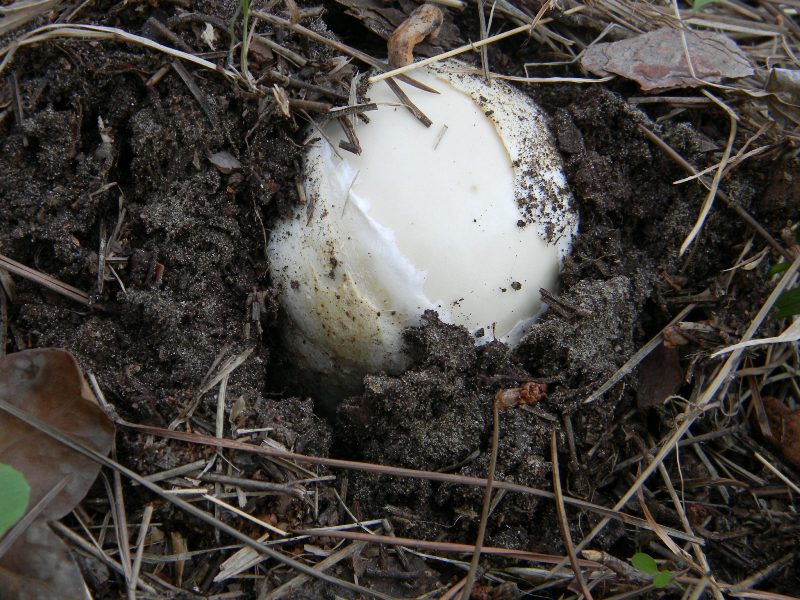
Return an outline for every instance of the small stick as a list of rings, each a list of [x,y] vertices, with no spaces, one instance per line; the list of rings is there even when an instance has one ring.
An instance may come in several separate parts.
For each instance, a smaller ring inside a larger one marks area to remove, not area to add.
[[[593,402],[602,396],[605,392],[609,390],[628,374],[663,341],[663,333],[666,328],[682,321],[694,308],[695,304],[689,304],[655,336],[643,346],[627,361],[599,388],[588,397],[583,403],[585,404]]]
[[[247,479],[219,474],[213,473],[205,473],[196,478],[202,481],[206,481],[225,484],[260,491],[271,491],[284,493],[298,498],[302,498],[307,495],[303,490],[287,485],[258,480]]]
[[[220,446],[231,449],[270,457],[287,468],[300,468],[289,460],[303,463],[401,477],[406,477],[457,484],[483,487],[487,485],[487,480],[482,478],[430,471],[417,470],[408,468],[299,454],[266,446],[259,446],[225,438],[221,439],[199,434],[133,423],[120,419],[117,425],[165,438],[215,447]],[[565,503],[635,526],[650,530],[650,526],[647,521],[616,509],[612,510],[590,502],[576,498],[564,496]],[[543,498],[554,499],[553,493],[548,491],[502,480],[497,480],[492,484],[495,488],[508,490]],[[703,543],[702,538],[688,535],[681,530],[665,528],[669,535],[682,540]],[[0,398],[0,409],[3,404]]]
[[[339,117],[338,120],[348,139],[347,143],[343,140],[339,142],[339,147],[358,155],[359,155],[363,152],[353,125],[351,121],[345,117]]]
[[[431,126],[432,122],[410,99],[400,87],[393,79],[388,79],[386,82],[392,91],[398,98],[401,102],[426,128]]]
[[[172,67],[184,82],[213,127],[216,129],[218,126],[218,119],[211,109],[203,93],[198,87],[189,71],[177,59],[171,62]]]
[[[0,254],[0,267],[8,271],[45,287],[70,299],[88,306],[92,304],[90,296],[85,292],[52,277],[26,266]],[[94,304],[94,307],[101,308],[101,305]]]
[[[168,27],[153,17],[149,17],[145,23],[145,27],[149,27],[161,37],[171,43],[175,47],[184,52],[191,54],[195,54],[195,51]]]
[[[542,298],[551,308],[565,319],[569,319],[576,315],[585,318],[592,316],[591,312],[550,292],[544,288],[540,288],[539,292]]]
[[[322,86],[310,83],[294,78],[285,75],[275,70],[272,70],[267,73],[267,77],[271,79],[279,82],[286,86],[311,91],[328,96],[340,102],[348,102],[349,98],[348,96],[326,88]]]
[[[305,67],[308,63],[307,59],[293,51],[270,39],[261,35],[255,34],[253,37],[266,46],[278,54],[279,54],[301,68]]]
[[[354,115],[359,115],[364,112],[377,110],[378,106],[374,103],[368,103],[366,104],[356,104],[347,106],[331,108],[320,120],[320,124],[324,123],[334,118],[342,118]]]
[[[302,99],[297,99],[289,98],[289,106],[291,110],[303,110],[312,113],[328,113],[332,107],[329,103]]]
[[[131,579],[134,585],[138,585],[139,575],[141,567],[147,533],[149,528],[153,512],[153,503],[148,503],[145,508],[139,530],[137,541],[136,551],[133,564]]]
[[[487,482],[485,488],[478,533],[469,570],[460,596],[462,600],[470,599],[479,564],[489,516],[489,510],[491,505],[492,491],[496,469],[499,441],[499,414],[497,401],[493,399],[492,404],[493,425],[491,443],[490,459],[487,474]],[[588,600],[592,600],[589,596]]]
[[[594,600],[583,576],[582,570],[579,564],[574,544],[570,534],[569,525],[566,514],[561,485],[558,461],[557,436],[555,431],[551,431],[551,455],[553,486],[556,507],[563,540],[575,578],[584,597],[588,600]]]

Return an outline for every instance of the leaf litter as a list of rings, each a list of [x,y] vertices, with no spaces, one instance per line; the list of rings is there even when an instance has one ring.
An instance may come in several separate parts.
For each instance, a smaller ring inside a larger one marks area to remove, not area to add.
[[[644,92],[659,92],[677,88],[691,88],[754,75],[754,70],[747,57],[732,39],[719,33],[663,28],[617,42],[594,44],[582,54],[581,65],[598,76],[619,75],[637,82]]]
[[[6,547],[0,559],[0,589],[16,598],[46,599],[51,598],[79,599],[84,597],[82,576],[67,547],[50,529],[46,522],[63,518],[80,503],[98,476],[100,465],[68,448],[49,436],[29,426],[3,410],[0,414],[0,463],[11,466],[23,475],[30,489],[28,506],[40,508],[36,517],[20,532],[11,531],[8,535],[16,534],[16,540]],[[67,351],[44,348],[13,353],[0,359],[0,399],[42,420],[66,436],[75,439],[106,455],[111,449],[114,437],[114,426],[98,404],[83,378],[75,360]],[[60,490],[54,496],[50,493],[55,489]],[[0,538],[4,545],[8,538]]]

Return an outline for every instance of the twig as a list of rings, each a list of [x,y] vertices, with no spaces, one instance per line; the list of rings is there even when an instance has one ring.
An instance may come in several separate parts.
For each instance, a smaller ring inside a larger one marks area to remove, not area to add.
[[[418,120],[427,128],[431,126],[432,122],[411,100],[408,96],[393,79],[388,79],[386,82],[392,91],[398,98],[403,105],[412,113],[414,117]]]
[[[398,544],[408,548],[414,548],[454,553],[469,554],[474,553],[475,545],[438,541],[431,541],[356,532],[335,530],[327,532],[323,531],[302,529],[292,531],[296,534],[317,537],[328,537],[363,541],[379,544]],[[524,550],[484,546],[481,549],[481,554],[508,557],[549,564],[557,564],[563,557]],[[586,568],[599,568],[599,563],[585,559],[578,559],[579,566]]]
[[[489,510],[491,505],[493,484],[496,469],[499,440],[499,414],[497,401],[493,399],[492,406],[493,425],[491,442],[490,459],[487,472],[487,482],[485,487],[478,532],[469,570],[460,596],[462,600],[469,600],[475,580],[479,565],[480,557],[489,517]]]
[[[307,59],[293,51],[264,36],[254,34],[253,38],[257,40],[278,54],[279,54],[286,58],[301,68],[305,67],[308,63]]]
[[[92,304],[90,296],[81,290],[52,277],[15,261],[1,254],[0,255],[0,267],[10,272],[43,286],[72,300],[88,306]],[[94,304],[95,309],[102,306]]]
[[[142,560],[147,534],[152,516],[153,512],[153,504],[149,503],[145,507],[139,530],[137,541],[136,548],[131,576],[131,580],[134,584],[134,588],[138,584],[139,576]]]
[[[218,118],[211,108],[205,96],[195,82],[193,77],[184,66],[182,63],[176,60],[171,63],[173,68],[183,81],[213,127],[217,128],[219,124]]]
[[[555,496],[555,503],[559,520],[559,525],[572,569],[581,592],[587,600],[594,600],[583,576],[582,570],[579,564],[574,545],[570,532],[564,504],[561,486],[558,460],[557,435],[555,431],[551,431],[551,456],[552,466],[553,488]]]
[[[219,483],[260,491],[270,491],[290,495],[299,499],[304,498],[307,494],[302,490],[289,485],[281,484],[265,481],[247,479],[212,473],[206,473],[196,477],[201,481],[205,481]]]
[[[121,419],[116,424],[146,433],[171,439],[217,447],[221,446],[226,448],[283,459],[336,468],[361,471],[398,477],[406,477],[481,487],[487,486],[487,479],[438,472],[418,470],[400,467],[305,455],[263,446],[256,446],[233,440],[216,438],[193,433],[172,430],[127,422]],[[593,512],[604,515],[609,519],[616,519],[631,525],[651,529],[646,520],[621,512],[617,509],[612,510],[580,499],[564,496],[565,503]],[[494,488],[507,490],[554,500],[554,494],[548,491],[496,479],[493,484]],[[669,535],[676,538],[703,544],[703,539],[696,536],[689,536],[678,530],[665,528]]]
[[[187,44],[167,26],[162,23],[154,17],[149,17],[145,23],[145,27],[149,27],[161,37],[180,50],[194,55],[194,50]]]
[[[252,10],[251,14],[274,25],[285,27],[303,35],[317,42],[333,48],[342,53],[357,59],[381,71],[386,71],[389,69],[388,64],[360,51],[334,40],[325,37],[301,25],[271,14],[262,11]],[[401,80],[420,89],[433,93],[439,93],[430,87],[407,76],[401,76]]]
[[[366,546],[366,542],[355,542],[338,551],[325,558],[313,567],[316,571],[324,572],[344,560],[351,557],[360,551]],[[260,596],[258,600],[276,600],[283,597],[292,590],[297,588],[308,580],[308,576],[304,574],[300,574],[283,584],[268,594]]]

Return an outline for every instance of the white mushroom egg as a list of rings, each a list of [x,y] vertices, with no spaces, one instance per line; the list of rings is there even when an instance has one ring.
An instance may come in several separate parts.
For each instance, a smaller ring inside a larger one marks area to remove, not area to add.
[[[467,72],[463,63],[451,62],[410,73],[418,81],[440,92],[436,95],[401,83],[412,102],[434,123],[426,128],[401,104],[385,82],[375,83],[366,93],[379,110],[368,112],[369,122],[354,121],[362,152],[360,156],[332,146],[347,137],[335,120],[324,127],[324,135],[309,147],[304,169],[305,204],[272,231],[268,250],[273,284],[279,288],[287,320],[286,343],[300,367],[323,384],[346,392],[357,390],[365,374],[378,371],[397,372],[407,366],[402,331],[419,323],[424,310],[435,309],[443,321],[464,326],[474,334],[477,343],[497,338],[514,346],[532,321],[544,310],[539,289],[556,289],[561,262],[569,251],[579,220],[543,113],[527,95],[503,82],[486,80]]]

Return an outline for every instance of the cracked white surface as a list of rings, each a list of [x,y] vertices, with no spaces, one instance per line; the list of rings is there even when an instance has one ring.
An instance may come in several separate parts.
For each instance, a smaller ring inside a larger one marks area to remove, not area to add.
[[[367,92],[370,100],[379,104],[379,110],[368,112],[369,125],[356,120],[355,127],[363,152],[360,157],[318,140],[308,152],[304,174],[307,203],[272,232],[269,248],[273,283],[280,287],[283,306],[292,323],[286,339],[304,367],[342,381],[359,381],[366,372],[402,370],[407,360],[402,350],[402,330],[417,324],[424,309],[436,309],[443,320],[485,333],[478,341],[496,338],[515,344],[526,325],[542,311],[538,288],[555,289],[561,260],[569,252],[577,221],[559,159],[541,112],[526,95],[499,81],[488,85],[476,76],[458,73],[459,63],[450,62],[442,67],[415,72],[414,77],[441,92],[438,96],[403,85],[411,100],[434,122],[426,129],[399,102],[382,81]],[[334,144],[346,137],[337,122],[324,130]]]

